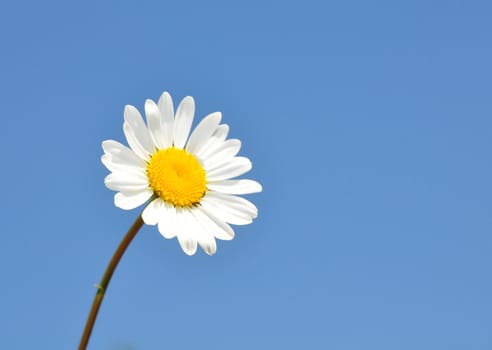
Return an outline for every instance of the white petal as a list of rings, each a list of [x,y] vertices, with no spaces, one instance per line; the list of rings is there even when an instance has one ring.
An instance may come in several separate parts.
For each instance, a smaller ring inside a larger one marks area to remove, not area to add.
[[[135,154],[139,156],[140,158],[144,160],[148,160],[150,155],[150,152],[149,152],[143,148],[139,142],[134,132],[134,131],[131,127],[127,122],[124,122],[123,126],[123,130],[128,143]]]
[[[247,194],[261,192],[262,188],[261,184],[253,180],[243,179],[237,180],[227,180],[212,182],[207,183],[207,188],[211,190],[223,193],[234,194]]]
[[[125,121],[123,129],[129,145],[138,155],[144,159],[146,159],[148,155],[153,153],[155,149],[155,145],[153,143],[148,130],[138,110],[134,107],[130,105],[126,105],[124,112],[124,119]]]
[[[184,148],[188,137],[193,120],[195,109],[195,104],[193,99],[191,96],[187,96],[182,100],[177,109],[176,115],[174,123],[174,130],[173,134],[174,146],[177,148]]]
[[[130,165],[137,166],[145,168],[146,164],[144,160],[137,156],[132,150],[120,143],[116,141],[112,140],[107,140],[102,143],[102,147],[106,155],[110,157],[113,163],[117,163],[123,165]]]
[[[133,173],[122,171],[115,171],[110,174],[105,178],[112,181],[113,181],[125,183],[144,184],[148,184],[148,178],[145,172]]]
[[[219,125],[215,132],[213,134],[205,144],[197,150],[196,149],[195,155],[199,157],[203,158],[203,155],[208,153],[211,149],[212,151],[217,148],[216,147],[221,145],[223,143],[227,136],[229,132],[229,126],[226,124],[221,124],[223,125]]]
[[[217,181],[224,180],[236,177],[241,175],[247,172],[251,169],[252,165],[248,158],[242,157],[235,157],[228,163],[224,164],[220,167],[214,169],[206,174],[207,181]]]
[[[142,218],[144,222],[148,225],[155,225],[159,222],[160,209],[162,201],[160,198],[156,198],[150,203],[146,207],[142,213]]]
[[[203,160],[204,167],[206,171],[209,171],[220,166],[225,163],[231,160],[239,151],[241,147],[241,142],[237,139],[231,139],[222,143],[220,147],[214,151],[215,152]]]
[[[143,204],[152,196],[153,192],[149,189],[145,190],[132,192],[119,192],[115,194],[114,198],[114,202],[116,206],[122,209],[126,210],[130,210],[135,208]]]
[[[106,140],[102,142],[102,148],[104,152],[110,154],[115,153],[119,153],[123,151],[127,151],[131,153],[133,153],[130,149],[119,142],[114,140]]]
[[[198,206],[193,212],[198,221],[211,233],[217,238],[223,240],[232,240],[234,237],[234,232],[228,224],[223,221],[218,219],[206,210],[201,206]]]
[[[175,228],[177,232],[177,237],[183,251],[188,255],[194,255],[197,249],[197,245],[196,232],[192,224],[192,220],[194,220],[189,209],[176,208],[176,223]]]
[[[221,120],[221,112],[216,112],[208,115],[203,119],[200,122],[196,127],[192,133],[187,144],[186,149],[189,152],[193,154],[203,146],[208,140],[216,130]]]
[[[223,221],[236,225],[246,225],[252,223],[252,217],[244,212],[229,208],[222,203],[218,203],[212,199],[209,199],[207,195],[201,200],[201,204],[204,209],[209,212],[214,216]]]
[[[176,213],[175,207],[165,202],[162,202],[160,206],[159,212],[158,229],[159,231],[165,238],[170,239],[175,237],[177,233],[175,229]]]
[[[112,190],[117,191],[130,192],[139,191],[143,191],[149,187],[148,181],[144,177],[143,179],[135,174],[126,172],[126,173],[117,172],[113,172],[107,176],[104,181],[106,187]]]
[[[229,132],[229,126],[226,124],[221,124],[216,130],[212,136],[222,141],[226,139]]]
[[[216,242],[214,236],[211,235],[207,233],[204,232],[198,236],[198,243],[205,252],[209,255],[213,255],[216,253],[217,247]]]
[[[231,210],[245,213],[253,218],[257,218],[258,211],[255,205],[246,199],[238,196],[210,191],[206,196],[209,200],[213,201],[215,205],[220,206],[224,206]]]
[[[154,101],[148,99],[145,103],[145,112],[147,120],[148,128],[153,141],[157,148],[165,148],[166,144],[165,133],[160,111]]]
[[[101,161],[106,167],[106,168],[112,172],[127,173],[138,175],[139,174],[145,174],[146,168],[142,166],[138,165],[134,165],[129,162],[122,161],[117,158],[113,157],[109,154],[105,154],[101,157]]]
[[[206,253],[206,254],[211,255],[215,254],[217,248],[214,236],[210,230],[209,226],[203,224],[199,218],[200,213],[197,206],[190,210],[193,220],[190,220],[190,222],[196,231],[196,238],[199,244]]]
[[[168,92],[164,92],[161,96],[158,102],[158,108],[161,114],[163,130],[162,140],[163,142],[162,148],[167,148],[172,146],[173,140],[174,116],[174,109],[172,99]]]

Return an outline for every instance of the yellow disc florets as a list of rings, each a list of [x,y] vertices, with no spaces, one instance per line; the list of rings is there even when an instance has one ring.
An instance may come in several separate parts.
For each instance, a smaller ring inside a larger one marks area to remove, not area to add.
[[[178,207],[190,207],[199,203],[200,199],[205,195],[206,189],[206,175],[205,171],[196,157],[182,149],[171,147],[163,150],[159,150],[153,154],[147,167],[147,173],[150,185],[156,195],[165,201],[170,203]]]

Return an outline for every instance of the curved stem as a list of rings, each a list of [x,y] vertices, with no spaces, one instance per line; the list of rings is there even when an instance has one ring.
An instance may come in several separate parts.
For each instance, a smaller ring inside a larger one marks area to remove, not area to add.
[[[78,350],[85,350],[87,346],[99,309],[112,276],[120,260],[127,248],[144,223],[140,214],[120,243],[109,263],[99,285],[96,284],[97,290],[82,336]]]

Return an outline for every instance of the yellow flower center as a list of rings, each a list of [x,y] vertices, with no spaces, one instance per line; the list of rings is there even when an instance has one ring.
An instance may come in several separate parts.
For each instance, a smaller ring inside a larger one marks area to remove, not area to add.
[[[150,185],[156,195],[165,201],[179,207],[190,207],[199,203],[200,199],[205,195],[206,189],[206,177],[205,171],[195,156],[181,149],[171,147],[163,150],[159,150],[153,154],[147,167],[147,173]]]

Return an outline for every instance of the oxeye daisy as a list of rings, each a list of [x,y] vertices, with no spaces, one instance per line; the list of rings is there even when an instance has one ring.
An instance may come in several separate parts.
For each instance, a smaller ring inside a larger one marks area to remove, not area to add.
[[[142,220],[149,225],[157,225],[159,231],[167,240],[176,237],[184,252],[189,255],[194,255],[199,244],[208,255],[215,254],[217,248],[215,239],[230,240],[234,237],[234,232],[230,225],[247,225],[257,216],[257,209],[253,203],[237,195],[259,192],[263,189],[257,181],[237,178],[250,170],[252,166],[249,158],[237,156],[242,143],[236,139],[227,139],[229,128],[226,124],[221,124],[221,113],[217,112],[207,115],[190,134],[196,106],[192,97],[185,97],[179,104],[175,113],[172,99],[168,92],[163,92],[157,104],[150,99],[145,102],[146,124],[137,109],[129,104],[125,107],[123,128],[129,147],[112,140],[104,141],[102,145],[104,152],[101,162],[112,172],[105,179],[105,184],[108,188],[117,192],[114,197],[115,206],[129,211],[147,202],[142,214]]]
[[[263,189],[257,181],[236,178],[252,169],[248,158],[237,156],[241,145],[238,139],[227,139],[229,128],[226,124],[221,124],[221,113],[217,112],[207,115],[190,134],[195,108],[193,97],[185,97],[178,106],[175,114],[171,96],[165,91],[157,103],[148,99],[145,104],[146,124],[137,109],[129,105],[125,107],[123,129],[130,148],[113,140],[104,141],[102,145],[104,152],[102,163],[112,172],[104,180],[108,188],[117,192],[114,197],[115,205],[126,210],[133,209],[145,203],[145,207],[123,238],[113,255],[99,283],[80,342],[79,350],[86,349],[100,307],[113,274],[122,256],[144,223],[157,226],[160,233],[167,239],[176,237],[185,253],[191,256],[195,253],[199,244],[208,255],[214,254],[217,248],[215,239],[230,240],[235,234],[229,224],[240,225],[250,224],[257,215],[257,209],[252,203],[238,195],[259,192]]]

